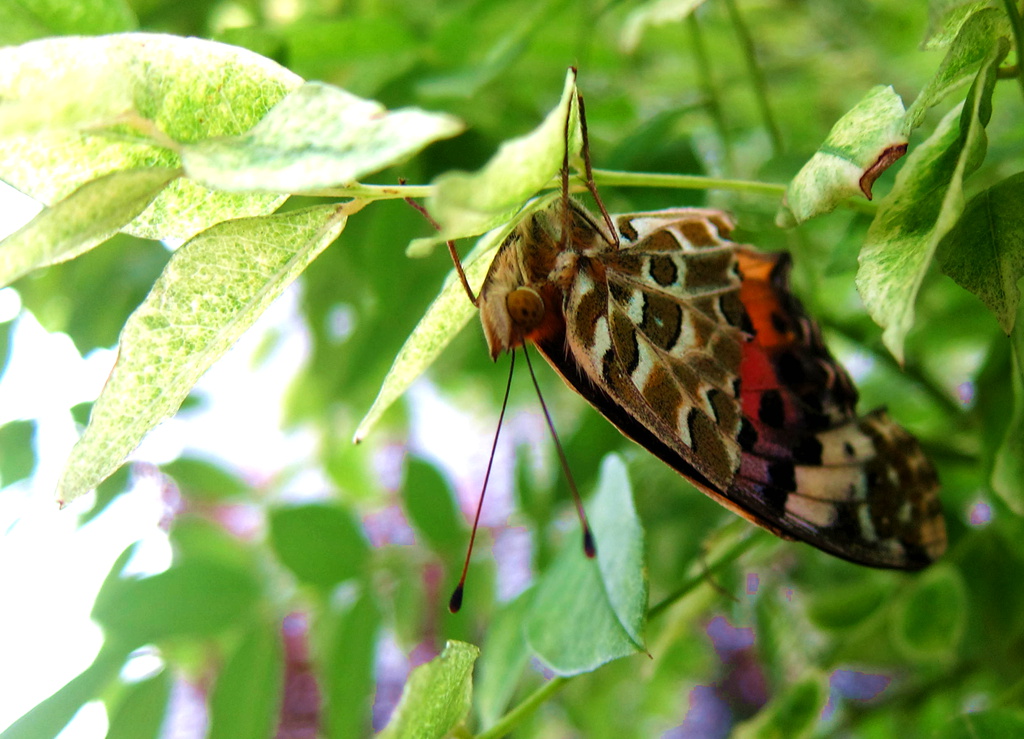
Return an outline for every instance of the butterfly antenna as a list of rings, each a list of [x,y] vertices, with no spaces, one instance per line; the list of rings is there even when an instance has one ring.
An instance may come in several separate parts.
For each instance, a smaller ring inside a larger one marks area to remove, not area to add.
[[[613,222],[597,190],[593,175],[590,153],[588,130],[583,95],[577,90],[578,117],[581,131],[581,152],[584,163],[586,187],[592,196],[603,217],[610,240],[609,244],[617,249],[619,245],[619,238]]]
[[[540,390],[525,343],[523,345],[523,352],[528,366],[529,372],[544,414],[547,425],[554,442],[564,474],[567,480],[583,531],[583,547],[587,558],[594,558],[596,554],[596,546],[576,484],[570,470],[567,459],[555,429],[549,412]]]
[[[460,610],[462,603],[470,558],[474,545],[479,523],[486,490],[491,472],[502,425],[510,394],[510,390],[514,369],[516,352],[512,351],[508,379],[486,471],[480,494],[460,579],[449,600],[449,611],[454,614]]]
[[[447,240],[446,244],[461,283],[469,299],[474,306],[478,308],[478,300],[469,284],[453,240]],[[432,217],[424,206],[408,196],[404,201],[420,213],[436,230],[440,232],[441,228],[437,221]],[[399,178],[399,184],[404,185],[406,180]]]

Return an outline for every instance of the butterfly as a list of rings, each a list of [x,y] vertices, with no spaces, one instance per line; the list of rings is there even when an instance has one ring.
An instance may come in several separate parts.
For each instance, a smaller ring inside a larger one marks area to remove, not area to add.
[[[499,248],[479,293],[478,308],[492,359],[531,341],[566,383],[628,437],[663,461],[720,504],[782,538],[802,541],[841,558],[868,566],[913,570],[926,566],[944,553],[946,538],[935,470],[916,440],[881,410],[857,416],[857,392],[849,376],[824,346],[819,328],[789,289],[790,257],[785,253],[767,253],[728,240],[734,222],[722,211],[685,208],[604,217],[603,225],[575,200],[565,197],[520,223]]]
[[[783,539],[801,541],[843,559],[871,567],[918,570],[935,561],[947,548],[937,473],[915,438],[880,409],[859,417],[854,383],[824,345],[820,329],[790,290],[788,253],[769,253],[728,240],[735,224],[724,211],[682,208],[611,216],[605,209],[593,178],[582,95],[574,93],[585,182],[604,219],[598,219],[568,194],[572,107],[565,120],[560,199],[520,220],[499,248],[475,297],[451,240],[447,244],[462,286],[478,310],[492,359],[522,347],[531,342],[565,382],[617,428],[723,506]],[[569,468],[543,401],[540,397],[583,527],[584,552],[591,558],[596,550]],[[483,499],[482,492],[462,572],[448,607],[459,610]]]

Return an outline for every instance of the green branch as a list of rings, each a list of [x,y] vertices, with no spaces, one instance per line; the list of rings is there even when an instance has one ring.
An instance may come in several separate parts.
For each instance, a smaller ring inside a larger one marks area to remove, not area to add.
[[[1021,55],[1024,51],[1024,25],[1014,0],[1004,0],[1004,4],[1008,18],[1009,18],[1014,38],[1016,52],[1019,68]],[[1016,76],[1022,90],[1022,94],[1024,94],[1024,75],[1018,74]]]
[[[557,692],[575,677],[557,676],[541,686],[517,706],[506,714],[489,729],[477,735],[474,739],[498,739],[510,733],[520,722],[537,709],[540,705]]]

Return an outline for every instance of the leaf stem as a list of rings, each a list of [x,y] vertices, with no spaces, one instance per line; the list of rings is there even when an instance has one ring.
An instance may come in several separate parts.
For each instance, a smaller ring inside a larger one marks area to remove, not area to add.
[[[498,739],[506,735],[524,719],[575,677],[556,676],[537,689],[517,706],[506,714],[487,730],[477,735],[474,739]]]
[[[752,82],[757,102],[760,110],[763,123],[768,131],[772,144],[773,154],[778,157],[783,151],[784,147],[781,133],[770,107],[767,94],[767,87],[762,69],[758,61],[753,39],[737,8],[735,0],[723,0],[728,12],[746,62],[748,73]]]
[[[334,198],[347,198],[371,200],[400,199],[409,198],[424,198],[430,196],[434,191],[434,185],[373,185],[356,183],[347,187],[327,188],[298,192],[293,194],[302,196]]]
[[[691,175],[681,175],[658,173],[640,173],[594,169],[593,173],[595,181],[598,185],[633,187],[650,187],[684,189],[718,189],[759,194],[780,198],[786,192],[786,185],[782,184]]]
[[[1016,52],[1018,60],[1018,66],[1021,55],[1024,51],[1024,24],[1015,2],[1015,0],[1004,0],[1004,4],[1010,23],[1014,37]],[[1017,79],[1024,95],[1024,75],[1018,74]]]
[[[748,525],[742,536],[717,557],[714,561],[707,564],[700,573],[683,582],[676,590],[648,610],[648,620],[652,620],[661,615],[671,606],[711,578],[715,574],[734,562],[759,540],[754,529]]]

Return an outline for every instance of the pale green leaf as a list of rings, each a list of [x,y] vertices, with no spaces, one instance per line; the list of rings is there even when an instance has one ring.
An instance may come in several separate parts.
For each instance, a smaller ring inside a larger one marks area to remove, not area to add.
[[[269,739],[275,735],[280,715],[285,670],[281,628],[275,619],[262,619],[253,625],[223,666],[210,695],[208,739]]]
[[[382,615],[370,589],[365,585],[356,599],[348,602],[332,599],[330,612],[319,614],[317,629],[320,634],[328,634],[325,645],[319,651],[318,672],[322,677],[322,690],[328,708],[321,735],[328,739],[346,739],[350,737],[365,736],[369,727],[375,687],[374,668],[378,632],[381,628]]]
[[[131,315],[120,336],[118,361],[93,407],[88,427],[73,449],[58,486],[58,499],[65,503],[90,490],[112,473],[153,427],[176,411],[200,376],[216,361],[323,249],[339,235],[355,205],[320,206],[284,214],[223,222],[197,236],[177,251],[141,306]]]
[[[384,730],[378,736],[382,739],[442,739],[464,720],[470,709],[472,697],[472,669],[480,650],[475,645],[449,640],[441,655],[413,670],[403,690],[401,698]]]
[[[90,666],[85,670],[27,712],[0,733],[0,739],[51,739],[58,736],[83,705],[99,697],[108,686],[115,681],[127,658],[130,650],[122,644],[106,641]]]
[[[913,324],[916,297],[939,242],[954,226],[964,208],[963,179],[980,165],[988,146],[984,129],[991,115],[991,99],[997,67],[1008,51],[1008,43],[1000,38],[980,71],[963,106],[952,111],[939,123],[931,137],[914,150],[897,176],[893,189],[883,202],[868,232],[859,260],[857,285],[869,314],[884,329],[883,342],[899,361],[903,361],[905,338]]]
[[[117,171],[89,182],[55,205],[46,208],[26,225],[0,243],[0,286],[7,285],[34,269],[71,259],[112,237],[147,207],[169,183],[181,175],[181,169],[153,168]]]
[[[1013,330],[1020,298],[1018,283],[1024,272],[1024,173],[1018,173],[981,192],[968,203],[961,218],[940,243],[938,257],[942,270],[965,289],[977,295],[996,316],[1004,332],[1008,334]]]
[[[979,10],[973,9],[961,19],[954,38],[942,62],[935,73],[907,111],[903,131],[906,136],[921,124],[928,109],[936,105],[955,89],[967,83],[975,75],[1001,37],[1009,37],[1010,30],[1005,13],[992,7]]]
[[[835,124],[822,146],[801,169],[788,186],[783,205],[776,219],[781,226],[791,226],[833,210],[846,198],[862,195],[871,200],[871,187],[877,178],[907,151],[907,137],[900,131],[905,111],[901,100],[891,86],[876,86]]]
[[[648,595],[643,553],[643,530],[633,505],[632,490],[624,463],[616,455],[608,455],[602,463],[598,493],[586,506],[597,547],[596,561],[588,559],[578,541],[568,542],[556,561],[537,584],[525,625],[527,641],[540,660],[558,675],[573,675],[591,671],[611,660],[644,651],[643,633]]]
[[[288,91],[301,85],[301,79],[277,63],[246,50],[206,40],[155,34],[131,33],[100,37],[48,38],[0,51],[0,178],[43,203],[55,204],[86,183],[113,171],[158,166],[176,168],[181,164],[174,143],[238,135],[252,128]],[[187,238],[221,220],[270,213],[285,199],[281,195],[217,193],[181,178],[166,189],[125,231],[145,238]]]
[[[170,669],[163,669],[156,675],[141,681],[126,685],[114,703],[108,698],[106,702],[109,719],[109,726],[105,739],[160,739],[160,730],[166,719],[173,683]]]
[[[12,45],[47,36],[68,35],[96,35],[129,31],[136,27],[137,21],[127,0],[6,0],[0,3],[0,46]]]
[[[565,137],[567,119],[570,133],[569,151],[571,157],[580,149],[579,127],[575,109],[575,72],[571,70],[567,75],[561,101],[532,133],[505,142],[483,168],[473,173],[457,172],[445,173],[434,181],[435,191],[428,201],[428,210],[441,226],[440,239],[459,239],[484,233],[511,219],[528,199],[549,183],[560,170],[567,144]]]
[[[374,402],[360,423],[354,435],[354,442],[358,443],[364,439],[383,414],[436,359],[459,331],[468,323],[476,311],[476,307],[470,302],[461,283],[452,272],[449,276],[439,295],[431,304],[400,350],[386,376]],[[511,221],[481,237],[475,247],[463,260],[465,273],[474,294],[478,294],[497,249],[522,219],[549,205],[559,195],[552,193],[532,201]]]
[[[966,21],[977,12],[989,5],[988,0],[929,0],[929,22],[922,45],[923,49],[936,49],[948,47],[952,42]]]
[[[432,113],[413,108],[388,111],[377,102],[360,98],[339,88],[321,83],[307,83],[290,94],[276,106],[250,131],[237,137],[202,141],[182,147],[182,159],[188,176],[211,188],[233,191],[295,192],[346,184],[403,160],[432,142],[459,134],[463,125],[452,116]]]
[[[648,27],[654,27],[683,21],[698,7],[703,4],[706,0],[651,0],[631,10],[623,23],[623,28],[620,38],[620,48],[627,53],[633,53],[639,45],[644,33]]]

